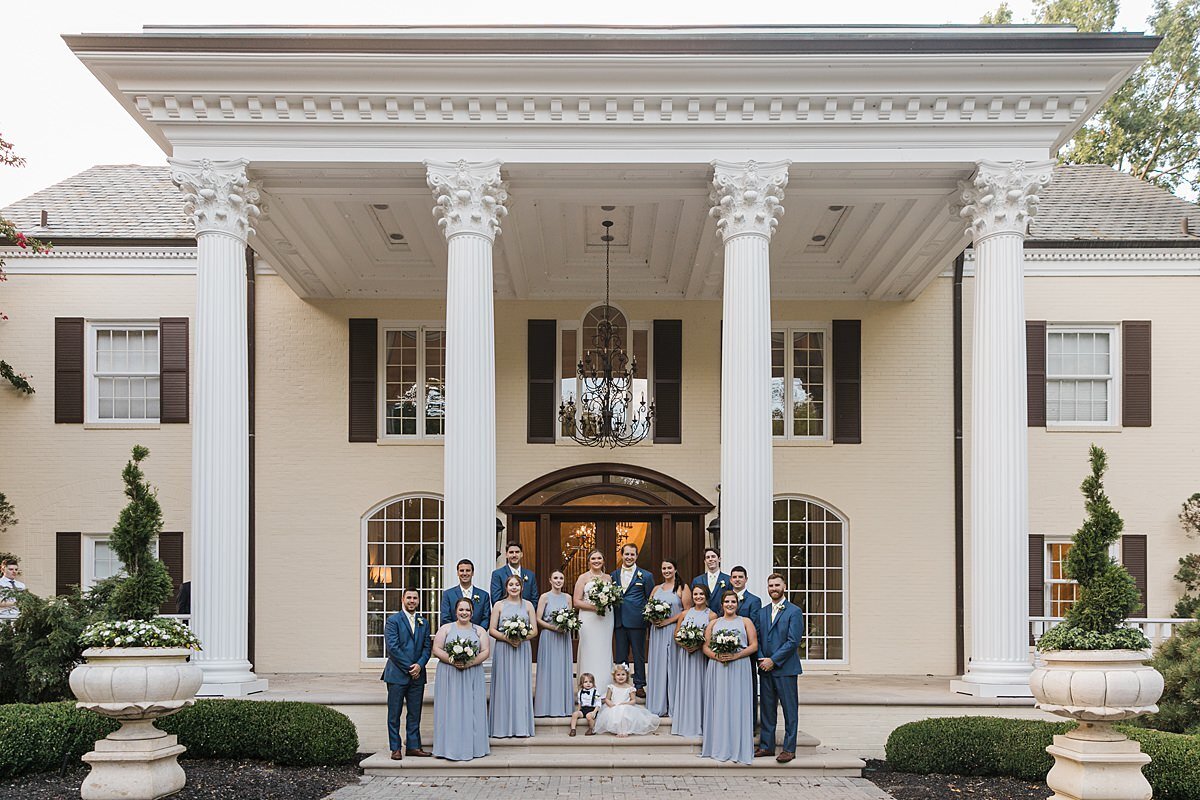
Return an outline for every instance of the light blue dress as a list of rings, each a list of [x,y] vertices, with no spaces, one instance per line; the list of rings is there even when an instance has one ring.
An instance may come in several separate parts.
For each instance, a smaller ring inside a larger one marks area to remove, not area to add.
[[[752,764],[754,751],[753,698],[750,676],[751,658],[743,658],[724,663],[709,658],[704,686],[705,706],[705,729],[701,755],[716,760]],[[738,631],[742,648],[747,645],[746,620],[739,616],[732,620],[719,617],[714,627],[714,632],[727,629]]]
[[[462,670],[440,663],[434,685],[434,735],[433,756],[450,760],[463,761],[488,755],[490,750],[487,734],[487,697],[483,664]],[[479,643],[486,633],[474,624],[466,631],[455,624],[448,631],[445,643],[447,650],[455,641],[464,640]]]
[[[672,734],[692,737],[703,736],[705,727],[704,706],[704,695],[707,660],[702,647],[691,653],[676,645],[679,655],[676,673],[677,687],[671,710],[672,720]],[[709,610],[690,609],[683,618],[683,625],[694,624],[702,629],[707,626],[709,619]]]
[[[569,717],[574,709],[574,690],[572,680],[572,646],[570,633],[542,629],[539,634],[537,677],[534,698],[534,717]],[[546,597],[545,615],[568,607],[568,595],[549,593]]]
[[[489,727],[491,736],[499,738],[533,736],[535,732],[532,695],[532,654],[531,644],[527,639],[515,648],[506,642],[498,641],[492,645],[493,663],[492,691],[489,709]],[[502,600],[499,618],[500,623],[516,615],[529,621],[529,616],[524,607],[524,601],[518,603]]]
[[[673,642],[675,627],[673,623],[660,628],[651,625],[647,658],[646,708],[652,713],[661,716],[670,716],[674,691],[674,682],[670,677],[677,667],[680,655],[685,653]],[[682,611],[682,599],[675,593],[656,588],[652,594],[652,598],[662,600],[670,604],[672,617]]]

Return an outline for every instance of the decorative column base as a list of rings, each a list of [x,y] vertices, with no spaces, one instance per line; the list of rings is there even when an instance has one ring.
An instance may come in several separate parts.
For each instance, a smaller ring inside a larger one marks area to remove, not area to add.
[[[145,739],[103,739],[96,742],[96,749],[82,756],[82,760],[90,765],[91,769],[80,789],[81,800],[151,800],[177,793],[185,787],[186,775],[176,758],[187,749],[178,743],[176,736],[167,734],[147,725],[147,730],[159,735]]]
[[[1047,785],[1056,793],[1048,800],[1151,800],[1152,788],[1142,772],[1142,767],[1151,761],[1151,757],[1141,752],[1139,743],[1109,729],[1118,739],[1076,738],[1069,734],[1055,736],[1053,744],[1045,749],[1056,761],[1047,776]]]

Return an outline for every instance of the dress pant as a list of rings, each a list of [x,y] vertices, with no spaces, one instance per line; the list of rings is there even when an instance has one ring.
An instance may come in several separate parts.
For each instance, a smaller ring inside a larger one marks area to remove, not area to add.
[[[406,684],[387,683],[388,704],[388,725],[389,749],[394,751],[405,749],[421,749],[420,725],[423,697],[426,681],[411,681]],[[401,715],[407,709],[406,734],[403,742],[400,735]]]
[[[785,734],[781,750],[794,753],[796,748],[798,721],[798,695],[796,675],[776,675],[770,672],[760,672],[760,748],[774,751],[775,745],[778,705],[783,707]]]
[[[647,642],[647,628],[628,628],[619,625],[615,628],[614,637],[614,664],[623,663],[631,663],[633,667],[633,683],[636,688],[641,689],[645,687],[646,681],[645,671]],[[603,679],[597,676],[598,683]]]

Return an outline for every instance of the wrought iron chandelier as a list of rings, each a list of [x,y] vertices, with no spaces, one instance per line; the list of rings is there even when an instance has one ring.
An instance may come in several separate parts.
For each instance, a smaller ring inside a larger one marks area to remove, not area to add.
[[[646,404],[644,393],[635,407],[633,393],[637,370],[636,353],[631,359],[622,347],[622,331],[610,318],[610,255],[613,221],[607,220],[601,222],[605,230],[602,240],[605,244],[605,300],[591,349],[586,349],[577,366],[577,376],[581,386],[578,408],[572,396],[560,403],[559,419],[574,441],[587,446],[615,448],[637,444],[649,434],[654,414],[654,403]]]

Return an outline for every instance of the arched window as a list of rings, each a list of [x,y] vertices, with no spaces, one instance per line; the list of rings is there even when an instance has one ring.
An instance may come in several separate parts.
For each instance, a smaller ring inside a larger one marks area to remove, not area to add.
[[[845,561],[846,521],[839,513],[815,500],[798,497],[781,497],[774,500],[773,567],[785,578],[789,591],[789,598],[805,612],[806,636],[801,656],[808,661],[844,661],[846,657],[846,628]]]
[[[420,613],[436,631],[442,576],[443,552],[443,500],[433,496],[405,496],[387,501],[366,514],[363,519],[365,542],[364,584],[365,588],[364,614],[365,656],[369,658],[385,658],[384,627],[387,617],[401,610],[404,589],[417,588],[421,594]]]

